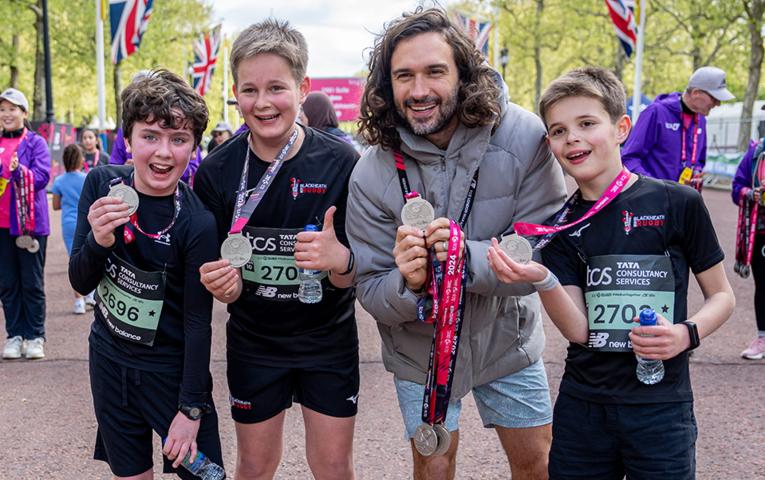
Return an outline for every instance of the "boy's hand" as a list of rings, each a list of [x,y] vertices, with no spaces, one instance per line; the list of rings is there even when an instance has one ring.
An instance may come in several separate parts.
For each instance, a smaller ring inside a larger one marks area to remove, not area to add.
[[[505,283],[514,283],[519,282],[530,283],[539,282],[545,279],[547,274],[547,268],[536,262],[532,261],[527,264],[520,264],[509,257],[500,247],[496,238],[492,238],[492,243],[488,251],[487,258],[490,266],[499,280]]]
[[[397,266],[408,288],[413,291],[418,291],[423,288],[427,279],[427,267],[428,253],[424,236],[422,231],[412,226],[402,225],[397,230],[394,248],[392,252]]]
[[[241,293],[240,282],[241,282],[239,269],[232,267],[228,260],[223,259],[205,263],[199,268],[200,276],[200,281],[205,288],[216,298],[220,301],[226,303],[230,303],[237,300]]]
[[[629,335],[633,348],[634,353],[644,358],[651,360],[667,360],[673,358],[690,347],[690,340],[686,326],[682,324],[672,324],[662,316],[657,314],[657,326],[640,326],[633,328]],[[639,323],[639,318],[636,317],[632,320]]]
[[[130,208],[127,204],[120,199],[106,196],[98,199],[91,205],[88,213],[87,218],[92,230],[96,243],[105,248],[109,248],[113,246],[116,240],[114,234],[114,230],[118,227],[125,224],[129,221],[129,217],[128,212]]]
[[[436,219],[427,226],[425,232],[427,248],[435,247],[436,256],[439,261],[443,262],[447,260],[448,252],[448,243],[450,236],[450,222],[448,218],[442,217]],[[465,246],[465,238],[463,234],[461,241],[458,259],[463,257]]]
[[[163,454],[173,461],[173,468],[177,468],[190,451],[192,460],[197,455],[197,445],[196,438],[200,426],[201,420],[191,420],[182,413],[178,412],[172,422],[163,448]]]
[[[298,232],[294,251],[295,263],[299,269],[343,272],[347,266],[349,252],[348,248],[341,244],[336,236],[334,226],[334,215],[337,207],[332,206],[325,213],[321,232]]]

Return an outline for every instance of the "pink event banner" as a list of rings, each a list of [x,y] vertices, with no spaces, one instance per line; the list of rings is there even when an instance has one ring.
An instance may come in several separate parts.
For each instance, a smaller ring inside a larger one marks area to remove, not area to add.
[[[357,77],[349,77],[345,78],[311,78],[311,91],[321,91],[328,95],[335,109],[340,122],[349,121],[356,121],[359,115],[359,108],[364,86],[364,79]]]

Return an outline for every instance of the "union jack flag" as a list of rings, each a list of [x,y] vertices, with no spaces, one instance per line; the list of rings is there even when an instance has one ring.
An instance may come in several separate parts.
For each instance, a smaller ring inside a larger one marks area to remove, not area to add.
[[[192,85],[200,96],[204,96],[210,85],[222,39],[221,32],[221,25],[218,25],[209,32],[203,34],[193,43],[194,57],[194,62],[191,69]]]
[[[456,13],[456,18],[458,23],[473,41],[477,49],[482,52],[485,57],[488,57],[489,49],[489,37],[492,26],[491,22],[480,22],[472,18]]]
[[[635,14],[636,1],[632,0],[605,0],[611,18],[614,24],[615,32],[626,53],[627,57],[630,57],[635,48],[637,41],[637,33],[638,29]]]
[[[142,37],[146,30],[153,6],[153,0],[110,0],[109,14],[112,39],[111,54],[112,63],[116,64],[123,59],[128,57],[138,49]]]

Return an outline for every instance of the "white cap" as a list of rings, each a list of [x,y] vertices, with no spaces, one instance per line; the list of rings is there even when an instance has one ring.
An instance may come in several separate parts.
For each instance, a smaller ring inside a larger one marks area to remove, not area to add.
[[[731,100],[736,97],[727,89],[726,82],[726,75],[724,71],[718,68],[710,66],[705,66],[696,70],[690,78],[688,84],[688,88],[700,89],[706,92],[720,102]]]
[[[5,100],[21,108],[26,112],[29,112],[29,107],[28,102],[26,98],[23,93],[16,89],[12,88],[8,88],[0,94],[0,99]]]

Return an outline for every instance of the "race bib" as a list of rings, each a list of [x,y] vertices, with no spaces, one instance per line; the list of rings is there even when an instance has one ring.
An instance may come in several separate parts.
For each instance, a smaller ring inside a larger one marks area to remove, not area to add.
[[[594,350],[608,352],[631,352],[632,346],[628,335],[631,329],[639,325],[632,320],[638,316],[642,309],[651,308],[673,323],[674,315],[674,278],[670,257],[662,255],[607,255],[603,256],[590,257],[587,266],[587,288],[585,294],[589,331],[588,347]]]
[[[242,269],[243,280],[252,284],[253,293],[259,297],[274,301],[298,301],[299,278],[298,269],[295,264],[294,251],[297,234],[303,229],[279,229],[246,227],[242,233],[252,244],[253,252],[251,259]],[[328,275],[323,271],[321,279]]]
[[[97,307],[105,319],[107,326],[112,334],[121,339],[149,346],[153,345],[164,301],[165,277],[162,272],[145,272],[133,266],[113,254],[107,260],[103,277],[96,290]]]

